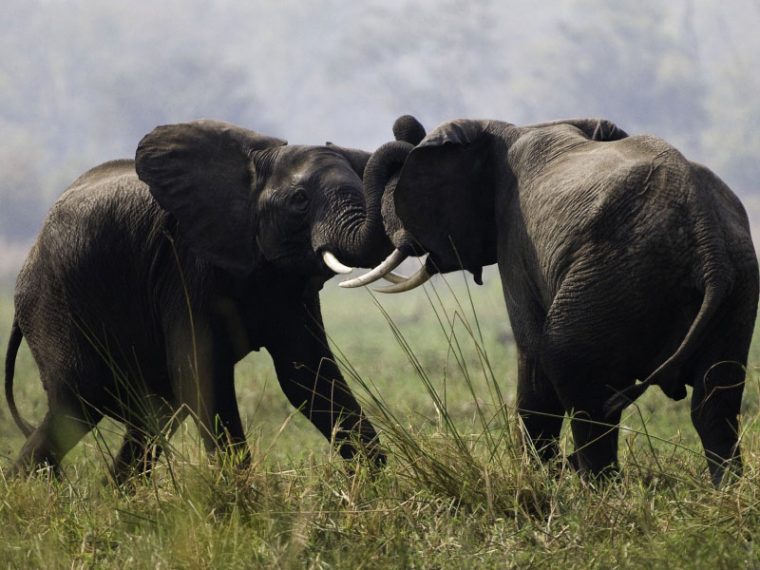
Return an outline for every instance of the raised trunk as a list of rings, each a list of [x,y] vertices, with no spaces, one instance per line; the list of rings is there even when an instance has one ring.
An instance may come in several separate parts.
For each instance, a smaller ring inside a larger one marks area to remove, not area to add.
[[[399,141],[384,144],[372,155],[365,171],[364,182],[365,188],[374,192],[379,192],[381,196],[380,212],[385,232],[395,247],[408,255],[412,254],[412,240],[410,235],[405,229],[395,210],[394,195],[395,190],[403,164],[413,147],[410,143]]]
[[[358,267],[371,267],[381,262],[393,249],[391,242],[396,234],[402,230],[400,222],[395,215],[392,192],[401,167],[406,157],[413,148],[411,144],[395,140],[380,147],[372,156],[366,166],[364,173],[365,206],[363,212],[358,209],[346,213],[341,224],[342,229],[338,242],[338,256],[343,263]]]
[[[426,132],[422,124],[414,117],[410,115],[403,115],[396,119],[392,128],[394,137],[398,141],[404,141],[416,146],[425,138]]]

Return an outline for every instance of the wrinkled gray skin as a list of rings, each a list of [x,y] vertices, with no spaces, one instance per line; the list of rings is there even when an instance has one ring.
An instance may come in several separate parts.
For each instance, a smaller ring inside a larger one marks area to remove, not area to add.
[[[6,392],[13,415],[28,438],[13,469],[22,473],[46,463],[57,469],[62,458],[105,414],[128,425],[123,444],[115,459],[114,476],[120,483],[134,474],[148,472],[155,457],[158,433],[171,433],[188,411],[196,418],[207,449],[238,452],[245,463],[249,457],[233,386],[233,365],[248,353],[263,347],[270,353],[284,394],[328,439],[335,438],[342,457],[354,457],[357,442],[374,462],[383,463],[376,435],[335,364],[323,330],[318,291],[332,274],[319,255],[327,249],[345,263],[371,267],[391,250],[378,215],[368,216],[381,196],[364,196],[361,178],[369,153],[338,147],[285,146],[286,142],[224,123],[201,121],[158,127],[141,141],[134,160],[113,161],[92,169],[76,180],[54,205],[19,276],[15,296],[15,319],[6,361]],[[22,335],[27,339],[47,392],[49,411],[35,430],[18,417],[12,395],[13,366]]]
[[[709,169],[689,161],[666,142],[651,136],[630,136],[608,121],[578,120],[522,127],[496,121],[457,120],[441,125],[409,153],[398,172],[400,143],[390,143],[388,178],[366,179],[370,192],[375,185],[395,187],[393,202],[381,205],[392,240],[398,249],[430,252],[426,269],[431,273],[467,268],[479,279],[483,265],[498,263],[505,299],[519,354],[517,401],[526,439],[545,461],[555,457],[563,416],[570,413],[576,449],[570,461],[582,472],[590,474],[614,473],[618,469],[617,440],[621,410],[654,383],[673,399],[686,397],[686,385],[693,386],[691,418],[705,449],[713,482],[719,484],[727,467],[742,471],[737,427],[746,363],[758,301],[758,268],[745,211],[733,192]],[[383,156],[373,155],[370,164],[383,163]]]

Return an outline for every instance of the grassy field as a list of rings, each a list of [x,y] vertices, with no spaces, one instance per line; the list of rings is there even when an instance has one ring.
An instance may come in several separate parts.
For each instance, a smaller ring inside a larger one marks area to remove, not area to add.
[[[254,458],[251,468],[242,473],[207,463],[194,426],[186,421],[151,483],[143,482],[127,492],[103,483],[109,457],[122,432],[118,424],[105,423],[67,456],[63,480],[0,478],[0,567],[19,568],[455,568],[719,568],[760,567],[760,551],[753,546],[760,529],[759,345],[753,347],[743,413],[745,477],[717,491],[710,486],[697,437],[689,421],[688,400],[673,403],[654,388],[625,413],[620,445],[624,473],[619,482],[594,489],[566,470],[548,472],[525,459],[519,448],[514,410],[515,354],[496,273],[491,272],[484,287],[467,287],[459,274],[403,296],[375,298],[365,290],[343,292],[330,283],[322,296],[326,325],[350,383],[366,405],[391,455],[386,470],[375,475],[360,466],[348,470],[306,420],[294,413],[281,393],[266,353],[253,354],[237,366],[237,391]],[[19,358],[15,394],[24,417],[39,421],[46,406],[34,364],[25,345]],[[0,467],[5,470],[24,442],[4,404],[0,409]],[[11,316],[10,292],[0,296],[0,343],[5,347]],[[566,434],[563,447],[572,446]]]

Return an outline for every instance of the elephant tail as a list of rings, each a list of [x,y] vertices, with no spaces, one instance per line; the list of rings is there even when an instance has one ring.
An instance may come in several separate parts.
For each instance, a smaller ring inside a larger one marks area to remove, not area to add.
[[[701,306],[684,339],[673,354],[643,381],[618,392],[605,402],[605,411],[608,416],[622,409],[633,402],[644,393],[649,386],[658,384],[667,396],[675,400],[682,400],[686,395],[686,388],[681,378],[681,372],[683,367],[692,356],[698,347],[714,316],[731,287],[730,280],[721,280],[716,282],[706,283],[705,292]]]
[[[21,329],[17,321],[14,319],[9,340],[5,363],[5,389],[6,399],[12,416],[16,424],[27,438],[32,432],[34,428],[20,416],[16,406],[13,394],[13,383],[15,368],[15,363],[17,355],[23,336]]]

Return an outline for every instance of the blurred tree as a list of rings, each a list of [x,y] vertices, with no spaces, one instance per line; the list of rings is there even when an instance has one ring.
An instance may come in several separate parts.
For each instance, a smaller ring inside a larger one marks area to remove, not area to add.
[[[632,132],[650,132],[667,138],[682,147],[697,148],[699,143],[699,134],[706,121],[705,101],[706,87],[701,74],[699,58],[689,17],[690,2],[676,7],[654,0],[622,0],[612,3],[602,0],[573,0],[568,14],[560,20],[557,37],[540,48],[541,54],[535,66],[534,103],[556,117],[579,116],[603,116],[615,120]]]
[[[752,217],[760,215],[760,74],[760,37],[755,31],[760,18],[760,2],[743,2],[740,7],[745,18],[731,21],[720,7],[706,1],[702,7],[706,15],[707,24],[714,33],[716,48],[709,66],[711,74],[711,88],[707,101],[709,120],[702,132],[704,155],[702,160],[716,170],[741,195],[751,211]],[[749,200],[750,195],[754,195],[754,200]]]
[[[494,1],[469,2],[457,0],[424,3],[407,0],[387,3],[378,2],[365,9],[342,40],[343,48],[336,54],[327,70],[331,81],[338,86],[344,105],[362,105],[363,98],[374,98],[379,103],[377,111],[386,113],[386,123],[382,125],[387,139],[392,122],[398,114],[413,113],[430,128],[448,119],[471,115],[476,111],[482,115],[498,116],[499,106],[493,101],[507,78],[506,69],[499,59],[497,18]],[[367,120],[378,121],[376,113]]]
[[[319,144],[325,140],[372,149],[388,139],[392,122],[401,113],[415,113],[428,128],[454,117],[491,117],[522,123],[574,116],[606,115],[631,132],[651,132],[669,139],[690,156],[713,167],[741,193],[757,192],[760,120],[757,75],[760,53],[757,0],[732,0],[731,5],[710,0],[680,0],[666,3],[653,0],[548,0],[544,2],[435,0],[365,0],[361,2],[282,0],[186,0],[107,2],[95,0],[3,0],[0,4],[0,168],[13,174],[0,181],[0,238],[28,239],[36,232],[45,211],[65,186],[86,168],[108,159],[132,155],[138,139],[157,124],[206,117],[220,118],[299,143]]]
[[[158,124],[208,117],[226,120],[266,132],[271,128],[252,93],[250,70],[243,66],[244,56],[234,62],[227,56],[229,15],[223,2],[208,3],[200,0],[172,0],[162,3],[162,10],[145,10],[145,3],[127,4],[72,0],[64,2],[46,2],[39,0],[7,0],[0,8],[0,49],[11,56],[0,58],[0,125],[4,125],[4,146],[0,156],[1,166],[13,165],[13,178],[0,181],[0,207],[3,211],[0,236],[26,240],[36,233],[44,214],[58,194],[82,171],[108,159],[132,156],[140,138]],[[202,12],[217,26],[197,26]]]
[[[751,194],[760,194],[760,96],[760,77],[741,67],[724,71],[724,81],[716,85],[709,101],[710,120],[708,128],[704,129],[703,142],[707,163],[721,174],[731,186],[744,195]]]
[[[13,143],[0,146],[0,220],[0,237],[28,238],[35,234],[39,228],[40,222],[47,208],[44,196],[40,190],[43,184],[38,164],[44,161],[44,146],[40,140],[36,140],[33,134],[20,132],[11,126],[0,121],[0,131],[5,139]]]

